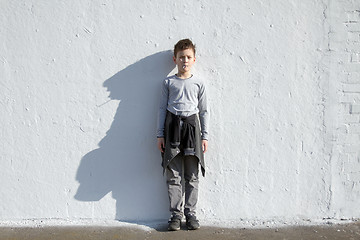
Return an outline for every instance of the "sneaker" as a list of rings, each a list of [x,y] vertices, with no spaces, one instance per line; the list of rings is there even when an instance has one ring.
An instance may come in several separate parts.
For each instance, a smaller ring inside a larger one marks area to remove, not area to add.
[[[190,215],[186,217],[186,225],[189,231],[190,230],[195,230],[200,228],[199,222],[194,215]]]
[[[181,222],[181,217],[177,216],[174,216],[169,220],[168,225],[168,230],[171,231],[176,231],[180,230]]]

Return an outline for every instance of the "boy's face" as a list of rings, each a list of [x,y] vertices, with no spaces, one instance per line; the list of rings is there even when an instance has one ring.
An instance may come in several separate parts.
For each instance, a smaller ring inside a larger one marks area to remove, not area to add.
[[[195,62],[196,58],[195,58],[193,49],[189,48],[184,50],[178,51],[176,57],[173,57],[173,59],[178,69],[178,73],[185,73],[190,72],[192,67]]]

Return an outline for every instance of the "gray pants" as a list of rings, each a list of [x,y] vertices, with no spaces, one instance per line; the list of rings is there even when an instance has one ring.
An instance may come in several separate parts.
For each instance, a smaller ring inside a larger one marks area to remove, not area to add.
[[[184,156],[181,152],[170,162],[166,170],[167,183],[168,187],[168,192],[170,204],[170,211],[172,214],[172,216],[182,216],[183,196],[183,184],[182,177],[184,173],[185,185],[185,199],[184,212],[185,216],[191,215],[195,215],[195,211],[198,198],[198,190],[199,178],[198,174],[199,170],[199,162],[197,157],[193,156]]]

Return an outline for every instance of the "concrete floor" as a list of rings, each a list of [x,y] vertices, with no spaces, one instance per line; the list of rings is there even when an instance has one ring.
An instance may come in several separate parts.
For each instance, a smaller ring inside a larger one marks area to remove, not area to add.
[[[182,240],[186,239],[209,240],[214,239],[218,240],[239,239],[269,240],[278,239],[289,239],[298,240],[302,239],[306,240],[319,239],[360,240],[360,222],[356,222],[349,224],[336,224],[317,226],[313,226],[274,228],[254,229],[246,228],[226,228],[202,227],[198,230],[194,231],[189,231],[183,226],[181,230],[176,232],[168,232],[165,224],[156,228],[158,229],[144,230],[133,227],[35,227],[31,228],[17,227],[0,227],[0,240],[21,240],[25,239],[48,240],[56,240],[64,239],[69,240],[76,239],[87,240],[104,239],[108,240],[135,239],[162,240],[160,239]]]

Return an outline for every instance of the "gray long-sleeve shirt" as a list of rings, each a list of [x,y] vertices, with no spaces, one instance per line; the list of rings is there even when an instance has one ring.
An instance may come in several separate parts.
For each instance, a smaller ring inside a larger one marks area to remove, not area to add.
[[[206,91],[204,83],[198,78],[192,75],[190,78],[184,79],[179,78],[175,75],[168,77],[163,81],[161,92],[159,110],[158,114],[157,137],[164,137],[164,127],[166,115],[167,110],[171,112],[176,115],[187,117],[194,114],[199,114],[199,118],[200,122],[202,139],[208,139],[208,129],[209,113],[206,95]]]

